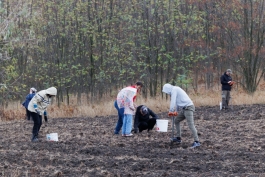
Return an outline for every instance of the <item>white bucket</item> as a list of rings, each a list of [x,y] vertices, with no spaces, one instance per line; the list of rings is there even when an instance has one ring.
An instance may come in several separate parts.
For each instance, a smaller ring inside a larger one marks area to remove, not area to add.
[[[46,135],[47,141],[58,141],[58,133],[50,133],[52,134],[48,134]]]
[[[167,132],[168,126],[168,120],[158,120],[157,118],[156,123],[156,131],[161,132]]]

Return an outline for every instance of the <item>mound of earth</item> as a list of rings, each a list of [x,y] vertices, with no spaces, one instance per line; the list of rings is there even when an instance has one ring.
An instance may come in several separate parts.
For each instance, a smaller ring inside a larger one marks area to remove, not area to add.
[[[174,177],[179,176],[198,177],[217,176],[261,176],[265,175],[265,147],[264,143],[265,137],[264,131],[265,105],[240,105],[233,106],[233,110],[225,111],[218,110],[218,107],[197,107],[195,114],[195,123],[202,145],[194,149],[190,148],[193,141],[191,133],[185,121],[182,122],[182,134],[183,142],[179,145],[170,143],[171,131],[171,119],[167,117],[167,113],[159,113],[160,118],[169,120],[168,132],[157,132],[153,130],[149,133],[145,131],[140,134],[136,134],[132,137],[123,137],[120,135],[113,135],[114,128],[117,120],[117,116],[100,117],[92,118],[63,118],[49,119],[49,123],[43,123],[39,136],[40,142],[34,144],[30,141],[33,122],[25,120],[8,122],[0,122],[0,128],[1,140],[0,147],[0,176],[22,177],[27,176],[31,177],[36,176],[46,177],[57,176],[77,177],[96,176],[108,177],[117,176],[140,176],[151,177],[170,176]],[[46,141],[46,134],[58,132],[59,138],[59,142],[50,142]]]

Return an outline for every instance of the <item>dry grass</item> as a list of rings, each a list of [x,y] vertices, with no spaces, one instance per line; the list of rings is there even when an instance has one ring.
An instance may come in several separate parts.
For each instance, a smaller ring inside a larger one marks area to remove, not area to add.
[[[76,101],[75,103],[76,98],[71,98],[71,106],[63,105],[62,104],[59,108],[55,103],[51,106],[49,106],[48,111],[49,117],[57,118],[58,117],[91,117],[104,116],[115,115],[117,114],[116,110],[113,105],[114,101],[113,99],[109,98],[102,102],[93,104],[89,104],[83,99],[81,106],[77,106]],[[221,90],[216,88],[211,90],[205,90],[202,86],[199,93],[196,94],[190,90],[189,95],[193,101],[196,107],[203,106],[219,106],[221,99]],[[265,104],[265,99],[264,101],[265,94],[264,89],[265,85],[261,84],[258,91],[256,91],[254,95],[249,95],[240,89],[236,89],[231,92],[232,100],[232,105],[253,104]],[[165,94],[163,100],[160,94],[155,98],[151,98],[145,99],[141,96],[138,96],[136,103],[138,105],[142,104],[146,105],[150,108],[157,113],[162,112],[166,112],[168,109],[170,100]],[[6,108],[1,110],[0,121],[10,120],[25,119],[25,108],[20,106],[20,102],[14,102]]]
[[[231,94],[231,99],[230,103],[234,105],[253,104],[265,104],[264,95],[265,97],[265,92],[263,91],[257,91],[254,95],[250,95],[242,91],[232,91]],[[194,96],[196,95],[191,96],[195,105],[198,106],[208,106],[208,105],[212,106],[219,105],[219,104],[221,100],[221,91],[217,91],[219,92],[211,92],[207,94],[205,94]]]

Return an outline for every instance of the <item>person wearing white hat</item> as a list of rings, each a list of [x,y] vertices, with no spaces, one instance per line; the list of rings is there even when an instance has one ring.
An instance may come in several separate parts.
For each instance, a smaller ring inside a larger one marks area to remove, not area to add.
[[[31,90],[30,91],[28,95],[27,95],[25,100],[22,104],[22,106],[24,106],[26,110],[26,116],[27,120],[30,120],[30,111],[28,109],[28,105],[31,100],[35,95],[35,93],[38,91],[33,87],[29,89]]]

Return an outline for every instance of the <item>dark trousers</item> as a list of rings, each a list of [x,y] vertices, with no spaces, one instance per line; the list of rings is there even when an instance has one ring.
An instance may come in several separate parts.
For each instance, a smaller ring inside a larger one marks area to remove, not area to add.
[[[31,116],[34,122],[34,124],[32,132],[33,135],[37,136],[39,132],[40,128],[42,124],[42,116],[34,112],[31,112]]]
[[[147,129],[148,131],[153,129],[153,128],[156,123],[156,119],[155,118],[151,118],[146,121],[143,121],[139,122],[138,129],[139,127],[139,132],[143,132],[142,131]]]
[[[30,116],[31,116],[30,112],[27,108],[26,111],[27,120],[30,120]]]

